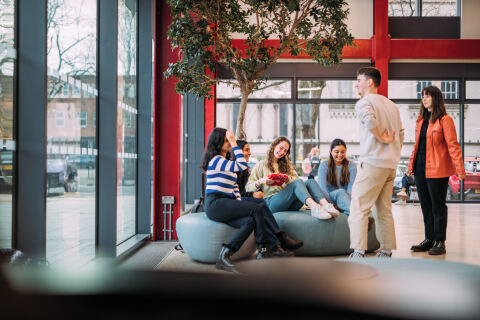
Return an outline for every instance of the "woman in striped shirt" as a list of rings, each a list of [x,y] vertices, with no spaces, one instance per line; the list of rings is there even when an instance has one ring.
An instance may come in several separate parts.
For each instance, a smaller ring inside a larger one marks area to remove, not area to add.
[[[212,220],[225,223],[239,229],[228,244],[224,244],[217,260],[216,268],[234,272],[234,266],[230,258],[241,246],[253,230],[255,236],[255,240],[259,247],[259,252],[257,259],[273,256],[288,256],[278,249],[278,240],[265,226],[264,211],[261,205],[247,201],[242,201],[238,188],[236,173],[245,170],[248,166],[241,150],[238,146],[233,132],[220,128],[214,128],[209,136],[206,148],[203,154],[201,168],[206,171],[206,194],[205,205],[206,215]],[[226,155],[232,148],[237,161],[226,160]]]

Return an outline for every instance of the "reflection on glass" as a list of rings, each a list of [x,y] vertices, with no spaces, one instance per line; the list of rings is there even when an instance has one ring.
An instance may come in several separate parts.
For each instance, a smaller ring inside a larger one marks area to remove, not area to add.
[[[471,200],[480,201],[480,124],[478,120],[480,117],[480,104],[465,104],[464,109],[464,162],[467,175],[464,181],[464,193],[465,200]]]
[[[296,131],[295,160],[297,172],[300,176],[307,176],[309,172],[303,172],[302,163],[308,156],[312,148],[319,146],[318,132],[318,122],[320,110],[320,104],[297,104],[295,109],[296,111]]]
[[[422,16],[457,16],[457,0],[422,0]]]
[[[292,82],[289,80],[269,80],[260,85],[258,89],[253,91],[248,98],[263,98],[282,99],[286,99],[291,98],[291,88]],[[217,98],[241,99],[240,89],[237,87],[223,83],[219,83],[217,86]],[[230,81],[237,83],[234,79]]]
[[[342,98],[351,99],[355,99],[360,98],[356,92],[355,87],[355,80],[298,80],[298,99],[338,99]]]
[[[137,88],[137,69],[136,65],[137,53],[137,10],[136,1],[128,0],[118,0],[118,71],[117,80],[118,86],[117,109],[117,245],[136,234],[136,194],[137,172]]]
[[[388,85],[389,99],[421,99],[421,96],[423,88],[429,86],[436,86],[441,89],[445,100],[452,99],[459,99],[459,88],[458,81],[454,80],[389,80]]]
[[[14,95],[14,85],[15,79],[14,68],[16,56],[16,50],[14,46],[15,27],[15,1],[11,0],[0,1],[0,145],[0,248],[12,248],[12,193],[13,186],[15,143],[14,142],[13,121],[14,107],[13,103]]]
[[[280,136],[285,136],[292,140],[293,132],[293,106],[290,104],[281,104],[283,103],[273,104],[271,103],[259,104],[252,103],[247,105],[245,117],[245,131],[247,136],[247,140],[251,146],[252,156],[250,161],[253,165],[257,161],[265,158],[269,145],[276,138]],[[238,114],[240,107],[240,103],[217,103],[216,112],[216,126],[228,129],[235,132],[237,123]]]
[[[480,81],[466,81],[466,99],[480,99]]]
[[[47,6],[48,21],[47,40],[48,91],[47,122],[46,206],[47,216],[47,259],[54,264],[70,264],[78,266],[87,262],[95,257],[95,216],[97,144],[96,140],[95,119],[97,90],[96,85],[96,0],[63,0],[65,1],[49,0]]]
[[[388,16],[402,16],[400,17],[415,16],[416,14],[415,10],[416,8],[416,0],[388,0]],[[422,0],[417,0],[420,1]]]

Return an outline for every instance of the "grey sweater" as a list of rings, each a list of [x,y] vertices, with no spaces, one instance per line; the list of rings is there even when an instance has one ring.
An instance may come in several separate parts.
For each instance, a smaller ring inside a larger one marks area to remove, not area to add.
[[[360,150],[359,163],[364,162],[376,167],[385,168],[396,168],[400,159],[401,149],[404,138],[404,131],[397,106],[390,99],[378,94],[368,94],[359,100],[355,106],[356,113],[359,120],[360,138]],[[393,142],[388,144],[379,142],[370,131],[370,130],[378,126],[382,133],[386,128],[391,132],[395,131],[395,138]]]

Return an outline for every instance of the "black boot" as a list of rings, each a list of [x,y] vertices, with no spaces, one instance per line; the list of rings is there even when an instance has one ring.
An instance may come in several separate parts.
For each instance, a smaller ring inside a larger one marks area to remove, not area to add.
[[[236,271],[234,265],[231,260],[230,257],[236,252],[231,249],[225,246],[223,246],[216,263],[216,268],[222,270],[228,271],[230,272],[234,272]]]
[[[432,247],[428,250],[428,254],[431,255],[438,255],[445,254],[446,252],[445,241],[435,241]]]
[[[434,241],[429,239],[426,239],[421,242],[421,243],[417,245],[413,245],[411,248],[412,251],[417,252],[422,252],[427,251],[432,248],[433,244],[434,246]]]
[[[304,245],[302,240],[296,240],[291,238],[283,231],[282,231],[278,233],[277,236],[281,243],[282,248],[293,250],[299,248]]]

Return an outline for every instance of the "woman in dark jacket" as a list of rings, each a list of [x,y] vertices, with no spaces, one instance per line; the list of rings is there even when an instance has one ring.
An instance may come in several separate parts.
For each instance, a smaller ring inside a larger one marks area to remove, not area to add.
[[[264,215],[266,227],[270,229],[277,237],[280,241],[282,248],[291,250],[299,248],[303,245],[303,241],[290,238],[284,231],[281,231],[271,211],[266,203],[263,199],[263,191],[248,192],[244,189],[247,183],[250,175],[250,167],[245,170],[237,173],[237,182],[242,199],[248,201],[252,201],[260,205],[264,208]],[[246,161],[248,162],[251,155],[251,151],[248,142],[241,140],[237,140],[237,145],[241,148]],[[234,160],[235,156],[232,151],[230,154],[230,158]]]
[[[436,86],[428,86],[423,89],[419,116],[416,124],[415,135],[415,145],[408,166],[407,175],[415,174],[415,181],[424,219],[425,229],[425,239],[420,244],[411,246],[411,250],[415,252],[426,251],[431,255],[440,255],[446,252],[445,242],[446,238],[447,216],[446,199],[449,177],[457,174],[460,180],[464,179],[466,175],[460,147],[458,143],[455,126],[452,119],[447,113],[442,92]]]

